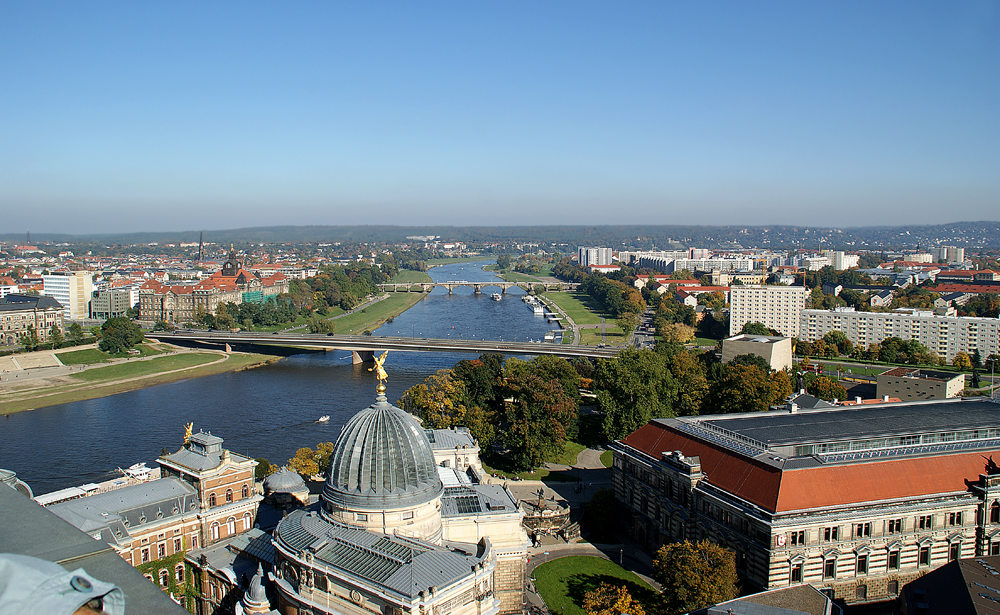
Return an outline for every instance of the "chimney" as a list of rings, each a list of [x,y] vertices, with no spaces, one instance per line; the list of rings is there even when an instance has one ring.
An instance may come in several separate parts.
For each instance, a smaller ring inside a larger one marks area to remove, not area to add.
[[[855,399],[855,403],[859,405],[863,404],[862,403],[862,397],[858,396],[856,396]]]
[[[798,409],[798,405],[794,402],[790,402],[788,405],[788,409],[789,413],[797,413]]]
[[[882,400],[883,402],[887,402],[889,401],[889,397],[888,395],[884,395]]]
[[[836,398],[835,397],[832,401],[833,404],[836,405],[838,404],[838,399]]]

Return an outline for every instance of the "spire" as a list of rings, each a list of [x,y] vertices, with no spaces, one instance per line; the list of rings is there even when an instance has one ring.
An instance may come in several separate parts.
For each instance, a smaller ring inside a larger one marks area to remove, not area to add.
[[[271,610],[263,584],[264,576],[262,566],[259,562],[257,571],[251,580],[250,584],[243,597],[241,604],[244,613],[251,614],[258,614],[269,613]]]

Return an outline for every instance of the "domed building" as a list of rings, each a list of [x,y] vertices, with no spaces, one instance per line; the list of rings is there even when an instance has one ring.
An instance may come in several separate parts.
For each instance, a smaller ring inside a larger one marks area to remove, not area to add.
[[[263,501],[279,510],[308,505],[309,501],[309,490],[301,476],[296,472],[290,470],[285,466],[278,471],[268,476],[263,483]]]
[[[362,615],[490,615],[522,611],[528,539],[521,525],[523,514],[512,494],[501,486],[478,483],[478,448],[469,436],[447,430],[426,430],[411,415],[387,402],[381,381],[375,403],[349,419],[336,443],[319,505],[289,513],[274,530],[275,580],[279,609],[283,614],[330,613]]]

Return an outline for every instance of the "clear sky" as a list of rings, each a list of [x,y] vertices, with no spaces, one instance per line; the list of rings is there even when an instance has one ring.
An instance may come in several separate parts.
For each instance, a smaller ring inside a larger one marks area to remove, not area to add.
[[[1000,1],[924,2],[668,2],[638,2],[24,2],[0,2],[0,231],[78,233],[229,228],[289,224],[509,225],[520,224],[787,224],[848,226],[1000,219]]]

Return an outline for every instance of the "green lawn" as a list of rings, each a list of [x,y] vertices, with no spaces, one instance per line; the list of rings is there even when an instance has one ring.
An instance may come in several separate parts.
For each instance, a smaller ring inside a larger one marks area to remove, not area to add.
[[[404,269],[399,271],[397,275],[392,278],[391,283],[401,284],[402,283],[413,283],[430,282],[432,281],[429,275],[424,272]]]
[[[579,455],[586,447],[582,444],[570,441],[565,444],[562,453],[552,458],[548,459],[549,462],[566,465],[574,465],[576,462]]]
[[[587,295],[574,291],[567,292],[548,292],[544,294],[545,298],[555,304],[570,318],[578,325],[589,324],[599,324],[601,321],[601,314],[590,308],[590,300]]]
[[[613,463],[613,452],[610,450],[606,450],[600,455],[600,459],[602,463],[605,467],[611,467]]]
[[[688,343],[693,345],[702,346],[708,346],[715,347],[718,343],[719,340],[709,338],[695,337]]]
[[[95,364],[105,362],[112,358],[123,358],[131,356],[138,356],[142,357],[159,355],[165,351],[144,343],[138,345],[137,348],[142,353],[139,355],[130,355],[127,353],[109,354],[101,351],[95,348],[72,351],[57,354],[57,356],[64,365]]]
[[[219,359],[220,355],[212,353],[188,353],[157,358],[146,361],[135,360],[96,369],[90,369],[72,376],[74,378],[85,381],[92,382],[142,376],[206,364]]]
[[[374,330],[389,319],[397,316],[425,297],[425,293],[402,293],[389,293],[387,298],[363,309],[341,317],[334,320],[335,326],[335,333],[339,335],[357,335],[362,334],[367,330]]]
[[[513,271],[501,274],[501,278],[510,282],[517,282],[542,283],[536,277]]]
[[[588,345],[597,345],[603,342],[610,346],[624,344],[627,340],[627,336],[620,330],[613,325],[607,327],[607,332],[602,340],[601,329],[585,329],[581,330],[581,344]]]
[[[655,590],[633,573],[608,560],[599,557],[581,556],[559,558],[542,564],[534,569],[535,586],[551,613],[562,615],[587,615],[583,608],[583,603],[586,592],[597,589],[602,582],[617,586],[625,585],[632,597],[645,605],[653,603],[656,596]]]

